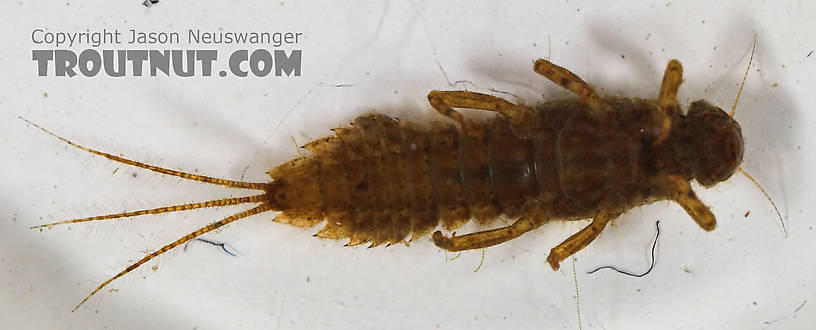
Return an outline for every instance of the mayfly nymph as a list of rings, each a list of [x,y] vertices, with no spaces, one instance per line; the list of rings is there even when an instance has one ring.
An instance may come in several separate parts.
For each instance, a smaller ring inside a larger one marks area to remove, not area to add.
[[[561,261],[590,244],[610,222],[631,208],[663,200],[677,202],[699,226],[708,232],[716,227],[715,216],[694,193],[689,182],[695,180],[706,188],[726,180],[740,170],[744,150],[741,127],[730,114],[704,100],[693,101],[685,114],[675,98],[683,77],[680,62],[671,59],[666,68],[657,100],[600,96],[574,73],[540,58],[534,64],[533,70],[574,94],[577,98],[546,102],[532,107],[512,103],[494,96],[468,91],[432,91],[427,95],[432,108],[455,121],[434,122],[428,127],[378,114],[360,116],[348,127],[333,129],[334,135],[310,142],[302,147],[312,152],[269,170],[270,182],[242,182],[193,174],[157,167],[84,147],[26,121],[76,148],[122,163],[185,179],[261,192],[259,194],[63,221],[34,227],[43,228],[55,225],[248,203],[255,207],[206,225],[149,254],[99,285],[75,309],[112,281],[173,248],[234,221],[268,211],[280,212],[273,221],[308,228],[326,222],[316,237],[348,240],[348,246],[368,243],[370,247],[414,240],[431,232],[433,242],[442,249],[454,251],[483,248],[506,242],[551,221],[593,220],[590,224],[552,249],[547,260],[555,271]],[[440,226],[450,232],[472,220],[486,225],[502,216],[516,221],[504,227],[461,235],[446,235],[435,229]],[[486,121],[465,119],[454,107],[498,112],[498,116]]]

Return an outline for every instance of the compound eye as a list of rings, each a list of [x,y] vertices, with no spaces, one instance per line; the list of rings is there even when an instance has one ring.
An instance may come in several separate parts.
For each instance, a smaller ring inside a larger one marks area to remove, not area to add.
[[[743,157],[744,147],[743,139],[739,128],[734,126],[732,126],[723,128],[721,140],[722,166],[721,173],[719,173],[718,178],[721,181],[725,180],[731,176],[736,170],[741,162]]]

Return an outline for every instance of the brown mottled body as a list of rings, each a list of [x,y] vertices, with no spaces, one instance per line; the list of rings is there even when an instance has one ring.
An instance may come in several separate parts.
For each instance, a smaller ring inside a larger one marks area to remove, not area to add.
[[[549,221],[566,221],[592,218],[592,223],[552,249],[547,260],[556,271],[561,261],[588,245],[601,233],[607,223],[630,208],[660,200],[677,201],[704,230],[714,230],[716,218],[692,191],[689,181],[693,179],[707,187],[730,178],[742,161],[743,143],[740,127],[726,112],[704,101],[694,101],[684,115],[675,98],[682,79],[682,66],[674,59],[667,66],[658,99],[602,98],[574,73],[539,58],[534,65],[534,71],[575,94],[578,98],[549,102],[531,108],[485,94],[463,91],[433,91],[427,96],[433,109],[459,123],[434,122],[428,127],[375,114],[358,117],[349,127],[333,129],[335,134],[303,146],[313,152],[269,170],[272,181],[263,183],[242,182],[203,176],[157,167],[83,147],[30,123],[70,145],[108,159],[168,175],[236,188],[258,190],[262,194],[70,220],[33,227],[40,228],[61,224],[110,219],[210,207],[252,203],[257,206],[205,226],[149,254],[98,286],[77,307],[106,285],[157,256],[196,237],[243,218],[268,211],[281,211],[274,221],[306,228],[326,222],[316,236],[334,239],[349,239],[349,245],[395,243],[423,236],[441,225],[450,232],[471,220],[486,224],[502,216],[517,220],[505,227],[446,238],[439,230],[431,236],[435,245],[450,251],[484,248],[513,239]],[[468,121],[455,107],[498,112],[498,117],[485,121]]]
[[[500,215],[510,218],[531,217],[539,221],[588,219],[604,209],[619,212],[659,197],[647,184],[655,169],[649,162],[654,156],[647,143],[651,115],[657,106],[654,101],[634,99],[605,99],[616,110],[615,115],[605,121],[590,120],[587,106],[576,99],[545,103],[536,108],[537,121],[541,127],[529,136],[519,136],[504,117],[497,117],[488,121],[471,121],[464,132],[452,124],[436,121],[429,128],[379,115],[370,115],[357,118],[350,127],[338,131],[336,136],[318,140],[306,146],[314,154],[301,157],[270,171],[273,182],[271,205],[281,212],[280,221],[310,227],[326,217],[326,225],[316,236],[335,239],[350,238],[352,245],[370,241],[375,245],[400,242],[410,236],[416,238],[441,225],[448,230],[456,229],[471,219],[481,223],[490,223]]]

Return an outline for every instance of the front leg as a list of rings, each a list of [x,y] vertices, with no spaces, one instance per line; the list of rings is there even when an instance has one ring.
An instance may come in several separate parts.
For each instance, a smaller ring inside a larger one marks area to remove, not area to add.
[[[656,140],[652,142],[651,146],[656,147],[668,138],[670,131],[673,116],[681,110],[676,99],[679,87],[682,82],[682,76],[683,70],[679,61],[673,59],[667,64],[661,85],[660,93],[658,99],[659,112],[657,115],[661,124],[661,129],[660,134]]]
[[[701,200],[696,195],[692,189],[688,181],[679,176],[666,174],[660,177],[655,183],[658,189],[662,190],[670,199],[678,203],[699,226],[707,231],[711,231],[715,229],[716,225],[716,218],[707,206],[703,204]]]
[[[553,270],[558,270],[560,262],[589,245],[592,241],[598,237],[605,227],[615,216],[608,213],[599,213],[588,226],[571,236],[557,246],[551,249],[547,259]]]
[[[659,106],[665,110],[663,111],[675,111],[679,106],[676,99],[678,90],[683,78],[682,79],[683,70],[682,66],[678,60],[672,59],[674,60],[669,61],[665,70],[658,99]]]
[[[541,225],[530,218],[522,218],[509,226],[501,228],[473,233],[461,236],[446,237],[439,231],[435,231],[432,238],[436,246],[451,252],[474,249],[484,248],[505,242],[513,239]]]

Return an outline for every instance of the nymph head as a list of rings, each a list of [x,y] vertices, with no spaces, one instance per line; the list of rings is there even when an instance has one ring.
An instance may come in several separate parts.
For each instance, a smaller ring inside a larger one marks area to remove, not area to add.
[[[693,176],[702,186],[710,186],[726,180],[739,168],[743,158],[744,142],[739,124],[723,110],[703,100],[699,100],[692,103],[686,115],[686,126],[693,145],[693,160],[691,166]]]

